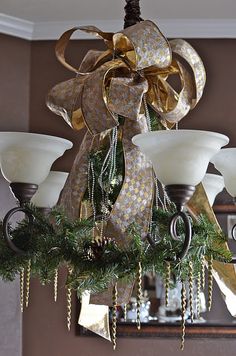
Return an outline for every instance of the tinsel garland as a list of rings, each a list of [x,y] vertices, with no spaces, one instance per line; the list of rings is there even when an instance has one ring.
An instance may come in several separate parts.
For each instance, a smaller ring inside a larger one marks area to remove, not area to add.
[[[168,221],[173,211],[154,210],[153,221],[158,223],[159,239],[154,247],[149,245],[148,241],[141,239],[138,226],[132,225],[128,231],[131,243],[126,247],[120,247],[110,238],[98,252],[93,236],[93,222],[89,220],[71,221],[61,212],[57,210],[53,210],[50,215],[44,217],[36,207],[28,206],[27,208],[35,217],[34,224],[29,225],[27,220],[22,221],[11,233],[15,244],[22,249],[28,251],[26,255],[20,256],[16,255],[9,249],[4,240],[1,225],[0,226],[0,276],[5,280],[13,280],[16,275],[27,269],[30,258],[31,262],[31,275],[38,276],[42,283],[54,282],[55,270],[64,265],[69,265],[73,271],[68,277],[67,284],[70,288],[77,290],[79,296],[87,289],[93,294],[104,290],[119,279],[129,280],[134,278],[141,263],[143,273],[156,271],[164,278],[166,274],[166,261],[175,259],[176,254],[181,248],[181,241],[175,241],[168,235]],[[212,259],[227,263],[232,257],[230,252],[223,247],[226,238],[205,216],[200,216],[198,221],[193,221],[193,236],[188,256],[182,261],[170,262],[170,271],[173,281],[189,281],[189,262],[191,261],[193,268],[193,278],[197,278],[201,271],[203,255],[207,260]],[[179,224],[179,234],[183,229],[183,225]]]

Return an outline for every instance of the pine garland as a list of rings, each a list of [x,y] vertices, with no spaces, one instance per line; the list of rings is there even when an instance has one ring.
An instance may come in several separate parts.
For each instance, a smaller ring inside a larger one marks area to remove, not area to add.
[[[160,239],[153,248],[147,241],[143,241],[138,226],[132,225],[127,232],[131,241],[129,246],[121,247],[111,240],[106,241],[99,256],[94,253],[93,224],[91,220],[71,221],[61,211],[53,210],[49,216],[44,216],[33,206],[26,207],[35,217],[34,224],[29,225],[27,220],[22,221],[11,233],[14,243],[20,248],[29,252],[24,256],[18,256],[8,248],[4,240],[0,223],[0,276],[5,280],[10,281],[25,268],[26,271],[30,258],[31,262],[31,274],[38,277],[43,284],[54,281],[55,271],[64,265],[70,265],[73,271],[68,277],[67,284],[70,288],[77,290],[79,297],[85,290],[89,290],[91,294],[103,291],[120,279],[129,281],[135,278],[140,262],[142,266],[143,273],[156,271],[164,278],[166,274],[166,260],[174,260],[176,254],[181,248],[181,243],[172,239],[168,233],[168,222],[172,212],[167,212],[160,209],[154,211],[153,220],[158,226]],[[201,271],[201,266],[203,255],[207,260],[211,256],[216,260],[223,262],[229,262],[232,256],[230,252],[224,248],[225,236],[204,216],[200,216],[199,220],[193,223],[193,236],[188,256],[181,262],[170,263],[171,274],[173,281],[189,281],[189,262],[192,261],[193,269],[193,278],[196,278]],[[179,232],[185,229],[180,223]]]

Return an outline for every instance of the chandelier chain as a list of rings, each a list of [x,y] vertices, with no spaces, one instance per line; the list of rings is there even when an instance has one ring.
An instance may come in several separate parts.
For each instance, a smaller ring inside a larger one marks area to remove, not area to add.
[[[127,4],[125,5],[124,9],[125,9],[124,28],[130,27],[130,26],[134,25],[139,22],[143,20],[142,19],[140,16],[141,15],[140,4],[140,0],[125,0]]]

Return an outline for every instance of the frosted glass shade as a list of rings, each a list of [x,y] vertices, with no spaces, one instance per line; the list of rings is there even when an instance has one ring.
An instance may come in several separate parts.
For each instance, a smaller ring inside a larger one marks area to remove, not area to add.
[[[37,191],[33,197],[32,196],[31,202],[36,206],[42,208],[50,208],[54,207],[57,203],[60,195],[60,193],[64,186],[69,173],[63,172],[51,171],[48,176],[39,186]]]
[[[216,197],[224,188],[224,179],[221,175],[211,174],[207,173],[204,177],[202,183],[208,198],[210,205],[213,206],[214,201]]]
[[[195,130],[168,130],[164,131],[150,132],[134,136],[132,140],[151,161],[157,177],[164,185],[181,184],[191,185],[194,186],[201,182],[206,172],[210,159],[219,151],[222,146],[226,145],[229,141],[228,137],[219,133]]]
[[[38,185],[44,181],[48,175],[53,162],[58,158],[63,155],[64,151],[72,147],[72,143],[70,141],[57,137],[45,135],[29,133],[7,132],[0,132],[0,164],[3,175],[8,182],[26,183],[38,184]]]
[[[223,176],[226,189],[228,192],[232,197],[236,197],[236,148],[226,148],[228,149],[223,149],[218,152],[211,160],[215,167]]]

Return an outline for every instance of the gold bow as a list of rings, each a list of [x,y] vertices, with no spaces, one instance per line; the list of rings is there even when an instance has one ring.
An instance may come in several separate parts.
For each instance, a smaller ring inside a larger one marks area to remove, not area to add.
[[[62,35],[56,46],[56,54],[59,61],[68,69],[76,73],[75,78],[59,84],[54,87],[48,95],[47,104],[50,109],[57,114],[61,115],[70,126],[77,130],[87,127],[87,131],[62,194],[61,203],[72,218],[78,218],[80,214],[81,203],[87,187],[88,157],[90,150],[99,147],[102,135],[118,125],[118,115],[125,117],[125,122],[121,129],[121,133],[125,164],[125,176],[121,190],[111,212],[105,233],[115,239],[117,243],[126,244],[126,228],[135,221],[141,227],[143,235],[147,234],[151,216],[154,187],[152,167],[131,140],[134,135],[149,131],[145,114],[144,94],[147,102],[157,114],[158,119],[162,120],[164,127],[171,126],[183,118],[197,103],[202,95],[206,79],[205,72],[202,62],[194,49],[186,42],[182,40],[167,41],[156,25],[150,21],[143,21],[137,24],[117,33],[105,33],[93,26],[73,28]],[[78,69],[71,66],[65,59],[65,50],[72,34],[78,29],[94,34],[102,38],[107,46],[107,50],[103,52],[91,50],[87,53]],[[118,284],[118,303],[128,302],[133,286]],[[109,305],[111,301],[111,295],[107,292],[96,297],[91,296],[92,303]],[[178,93],[167,80],[175,75],[180,79],[181,88]]]
[[[168,41],[153,22],[146,20],[115,34],[105,33],[93,26],[76,27],[64,33],[59,40],[56,47],[56,54],[59,61],[67,68],[77,74],[77,78],[56,85],[49,94],[47,103],[49,108],[56,113],[63,116],[67,123],[78,130],[86,126],[93,136],[117,125],[117,114],[136,121],[143,110],[142,103],[143,94],[147,92],[147,99],[148,103],[164,121],[175,123],[182,119],[198,102],[202,95],[206,79],[206,75],[202,61],[194,49],[185,40],[176,40]],[[93,33],[104,40],[108,48],[105,52],[91,50],[87,53],[78,70],[65,61],[65,50],[72,34],[79,29],[86,32]],[[169,77],[175,74],[180,78],[181,88],[179,94],[168,82]],[[183,61],[187,63],[192,69],[191,73]]]

